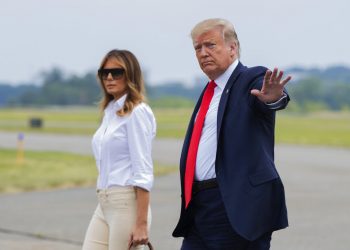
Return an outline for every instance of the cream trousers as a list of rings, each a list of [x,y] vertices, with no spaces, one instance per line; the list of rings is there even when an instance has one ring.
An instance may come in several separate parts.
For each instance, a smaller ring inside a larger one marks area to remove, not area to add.
[[[99,203],[92,217],[86,233],[82,250],[128,250],[128,246],[131,233],[136,222],[136,195],[134,187],[113,187],[105,190],[98,190],[97,193]],[[151,211],[149,207],[148,212],[148,231],[151,223]],[[143,245],[131,248],[135,250],[142,250],[146,248]]]

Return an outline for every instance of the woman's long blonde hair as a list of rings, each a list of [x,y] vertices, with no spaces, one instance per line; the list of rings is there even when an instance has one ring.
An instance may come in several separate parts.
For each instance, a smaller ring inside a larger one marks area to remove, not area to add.
[[[108,52],[102,60],[100,65],[100,69],[103,69],[105,65],[110,58],[116,58],[121,65],[125,71],[124,75],[127,87],[127,96],[123,107],[116,113],[120,116],[124,116],[132,112],[133,108],[138,104],[145,101],[145,90],[143,78],[141,68],[139,63],[137,59],[134,54],[127,50],[119,50],[115,49]],[[97,74],[97,77],[101,85],[103,92],[103,96],[100,102],[100,106],[103,111],[106,108],[110,101],[114,99],[114,96],[108,93],[105,88],[102,78]]]

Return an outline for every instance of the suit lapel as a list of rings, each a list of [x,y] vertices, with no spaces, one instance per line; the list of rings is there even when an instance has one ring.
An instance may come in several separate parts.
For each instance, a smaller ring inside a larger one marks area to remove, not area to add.
[[[219,104],[217,118],[217,138],[219,138],[222,122],[223,117],[224,113],[227,103],[229,94],[237,78],[242,71],[245,67],[239,62],[236,68],[233,72],[228,81],[223,91]]]

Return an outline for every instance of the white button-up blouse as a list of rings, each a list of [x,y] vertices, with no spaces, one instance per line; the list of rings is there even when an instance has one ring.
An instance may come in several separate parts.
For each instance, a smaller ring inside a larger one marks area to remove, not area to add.
[[[148,104],[142,103],[136,106],[131,113],[122,117],[119,116],[115,113],[122,108],[126,98],[126,94],[115,101],[111,101],[105,109],[102,123],[94,135],[92,141],[93,152],[99,174],[97,181],[97,189],[105,189],[114,186],[137,186],[150,191],[153,185],[153,164],[151,155],[152,149],[152,142],[156,133],[156,125],[155,118]]]

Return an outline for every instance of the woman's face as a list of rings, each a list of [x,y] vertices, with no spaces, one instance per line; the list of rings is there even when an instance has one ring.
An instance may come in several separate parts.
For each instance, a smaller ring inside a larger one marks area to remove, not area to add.
[[[125,74],[125,70],[124,69],[120,63],[116,58],[113,57],[108,59],[103,68],[100,72],[100,76],[102,80],[104,86],[108,94],[113,95],[115,100],[119,99],[121,97],[125,94],[127,93],[127,86]]]

